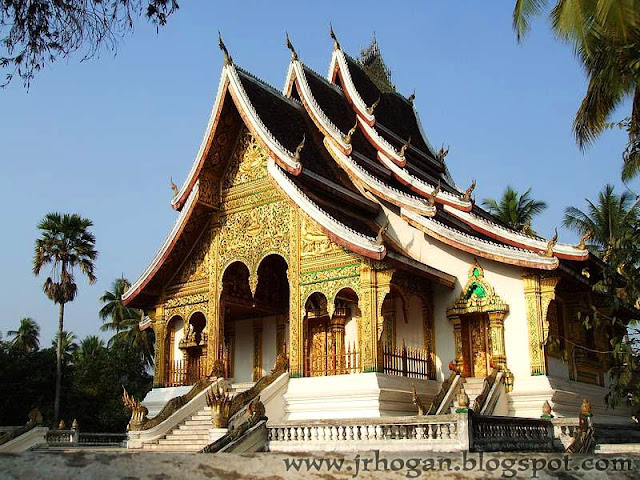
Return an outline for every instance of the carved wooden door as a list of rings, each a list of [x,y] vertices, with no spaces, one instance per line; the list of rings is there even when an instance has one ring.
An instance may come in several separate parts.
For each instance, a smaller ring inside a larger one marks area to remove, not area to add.
[[[307,376],[324,376],[334,373],[335,369],[334,361],[336,357],[334,343],[330,327],[329,321],[326,317],[325,319],[313,319],[309,320],[308,333],[309,339],[308,343],[307,362]]]
[[[483,378],[487,376],[489,372],[488,364],[489,358],[487,323],[485,315],[475,315],[466,317],[463,321],[461,327],[461,334],[463,359],[464,363],[463,368],[462,375],[466,377],[472,377]]]

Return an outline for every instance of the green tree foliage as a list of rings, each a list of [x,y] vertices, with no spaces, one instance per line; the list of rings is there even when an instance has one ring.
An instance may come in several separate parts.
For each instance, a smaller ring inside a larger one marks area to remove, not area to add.
[[[62,359],[63,365],[67,365],[71,364],[74,356],[79,347],[76,341],[76,335],[72,332],[63,331],[61,334],[62,339],[61,344]],[[58,344],[58,337],[61,335],[58,332],[52,342],[52,348],[57,348]]]
[[[584,211],[575,207],[569,207],[565,209],[563,225],[581,235],[591,232],[591,236],[587,245],[600,256],[607,259],[613,259],[612,255],[617,246],[622,246],[618,242],[628,235],[632,226],[637,222],[640,211],[638,203],[630,193],[616,194],[614,186],[607,184],[599,194],[596,202],[586,199],[588,209]]]
[[[58,414],[60,407],[60,393],[62,372],[62,333],[64,329],[64,310],[65,304],[74,300],[77,293],[77,285],[75,281],[74,272],[77,267],[88,279],[90,283],[95,283],[94,266],[98,253],[95,249],[95,238],[89,229],[93,226],[91,220],[84,218],[77,214],[48,213],[38,225],[40,236],[35,242],[35,251],[33,261],[33,272],[37,277],[44,267],[51,267],[51,275],[45,281],[43,289],[48,298],[59,305],[58,326],[57,363],[58,379],[56,383],[56,393],[54,401],[54,411]],[[57,425],[59,418],[56,413],[53,424]]]
[[[19,328],[16,330],[11,330],[6,333],[13,338],[10,343],[12,348],[18,349],[26,353],[33,351],[37,351],[39,348],[39,341],[40,327],[31,317],[26,317],[21,319]]]
[[[110,345],[117,341],[123,342],[133,346],[139,353],[142,360],[149,366],[153,366],[154,346],[154,334],[152,329],[140,330],[139,323],[142,318],[143,311],[125,306],[122,297],[124,293],[130,286],[129,281],[122,277],[115,280],[112,284],[111,290],[104,293],[99,299],[104,305],[99,313],[104,323],[101,327],[101,331],[115,331],[115,333],[109,341]]]
[[[632,98],[632,112],[626,120],[629,142],[623,156],[625,162],[624,173],[627,177],[638,174],[638,144],[640,132],[640,0],[580,0],[566,1],[558,0],[550,13],[552,28],[558,37],[572,46],[587,75],[588,87],[574,121],[574,132],[578,143],[582,148],[593,142],[608,125],[608,118],[625,99]],[[519,40],[528,32],[532,17],[540,14],[550,2],[546,0],[516,0],[513,16],[513,24]]]
[[[543,201],[536,200],[531,197],[531,187],[521,195],[509,185],[499,200],[488,198],[484,199],[482,203],[488,210],[491,214],[506,225],[516,230],[529,234],[536,234],[530,227],[534,218],[547,208],[547,204]]]
[[[81,341],[73,357],[73,361],[63,369],[63,400],[60,415],[68,423],[74,419],[78,420],[81,431],[108,432],[124,432],[131,414],[123,406],[121,399],[123,385],[137,398],[143,398],[152,386],[152,378],[135,347],[118,341],[108,348],[96,336],[90,336]],[[47,423],[51,423],[54,416],[53,405],[56,378],[55,349],[51,348],[26,353],[16,349],[0,348],[0,384],[5,388],[0,396],[0,425],[17,425],[26,423],[28,412],[33,408],[40,408]]]
[[[564,225],[582,235],[591,232],[588,248],[605,261],[600,272],[595,272],[593,290],[589,304],[578,314],[585,330],[603,333],[609,341],[609,350],[606,354],[611,362],[611,382],[608,400],[611,407],[628,401],[637,411],[640,406],[640,386],[638,382],[640,375],[640,332],[637,328],[640,287],[640,212],[637,201],[629,193],[616,194],[613,186],[606,185],[595,202],[587,199],[587,209],[583,211],[575,207],[565,209]]]
[[[122,0],[112,1],[90,0],[68,0],[62,1],[40,0],[0,0],[0,67],[6,70],[6,83],[10,82],[15,75],[19,76],[27,87],[39,70],[61,58],[65,58],[76,52],[83,52],[83,59],[87,59],[97,54],[103,47],[115,51],[119,39],[133,30],[134,21],[144,15],[157,25],[164,25],[169,15],[179,8],[176,0]]]

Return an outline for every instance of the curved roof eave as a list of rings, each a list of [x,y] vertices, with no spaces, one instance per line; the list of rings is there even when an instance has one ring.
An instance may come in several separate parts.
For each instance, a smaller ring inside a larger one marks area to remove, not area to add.
[[[478,216],[470,212],[462,212],[445,205],[445,211],[463,221],[477,231],[513,246],[531,250],[541,253],[545,252],[547,248],[547,242],[507,228]],[[559,258],[568,260],[581,261],[587,260],[589,253],[587,249],[581,249],[572,245],[559,243],[553,246],[553,254]]]
[[[432,219],[417,215],[413,212],[406,210],[401,210],[401,217],[412,226],[433,238],[462,251],[503,263],[524,267],[545,270],[555,270],[559,265],[559,259],[553,256],[549,257],[533,252],[482,240],[446,226]]]
[[[372,192],[378,196],[396,205],[413,211],[421,215],[433,216],[436,212],[436,207],[421,198],[407,194],[388,185],[370,174],[351,159],[351,158],[340,151],[331,140],[325,138],[323,142],[325,146],[331,155],[341,167],[348,173],[350,177],[354,178]]]

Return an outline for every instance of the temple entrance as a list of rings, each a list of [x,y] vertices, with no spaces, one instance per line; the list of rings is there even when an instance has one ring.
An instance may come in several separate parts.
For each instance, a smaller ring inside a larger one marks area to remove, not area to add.
[[[223,314],[223,328],[224,332],[223,357],[225,368],[225,376],[237,383],[256,381],[271,370],[275,365],[277,354],[286,352],[286,324],[288,319],[289,291],[286,262],[281,256],[273,254],[263,258],[257,270],[257,276],[252,279],[248,267],[241,262],[235,262],[228,266],[223,276],[223,285],[220,304]]]
[[[479,314],[466,316],[461,319],[461,335],[463,366],[461,374],[465,377],[474,377],[483,378],[487,376],[491,370],[490,365],[488,326],[488,319],[486,314]]]

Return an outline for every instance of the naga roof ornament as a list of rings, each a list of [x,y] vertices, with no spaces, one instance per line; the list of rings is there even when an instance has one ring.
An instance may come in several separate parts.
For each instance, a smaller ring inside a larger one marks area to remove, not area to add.
[[[341,49],[340,44],[334,31],[332,27],[332,25],[330,22],[330,36],[334,41],[334,50],[339,50]]]
[[[294,61],[298,60],[298,56],[296,51],[290,40],[290,38],[288,34],[288,32],[286,32],[286,44],[287,48],[291,51],[291,60]]]
[[[221,51],[223,52],[224,56],[224,66],[233,64],[232,58],[231,57],[225,44],[222,38],[220,31],[218,31],[218,44]]]

